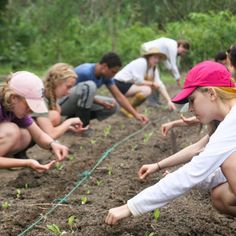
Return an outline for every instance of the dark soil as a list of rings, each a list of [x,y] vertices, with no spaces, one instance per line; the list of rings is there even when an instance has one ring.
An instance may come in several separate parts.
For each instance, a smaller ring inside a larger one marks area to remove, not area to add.
[[[66,235],[93,236],[140,236],[163,235],[236,235],[236,219],[219,214],[211,205],[209,193],[195,189],[160,209],[160,216],[157,222],[153,217],[153,213],[146,214],[140,217],[125,219],[115,226],[109,226],[104,223],[105,216],[110,208],[123,204],[130,198],[143,189],[155,183],[162,177],[162,173],[153,174],[146,182],[140,182],[136,174],[142,164],[152,163],[171,155],[173,151],[178,150],[196,141],[204,134],[205,130],[198,127],[177,128],[167,138],[163,138],[160,133],[160,125],[167,121],[179,118],[178,113],[168,112],[164,106],[158,109],[148,108],[145,103],[139,108],[144,112],[148,112],[152,122],[145,127],[134,120],[127,119],[118,114],[102,122],[92,121],[92,131],[86,137],[67,133],[60,140],[70,148],[71,158],[63,162],[63,167],[60,171],[56,168],[42,175],[27,169],[11,171],[7,170],[0,170],[0,203],[8,202],[10,206],[6,209],[0,209],[0,235],[31,235],[36,236],[55,235],[47,229],[47,225],[55,224],[63,231],[67,231]],[[52,158],[52,154],[35,146],[28,151],[29,156],[45,163]],[[71,228],[68,224],[68,218],[73,215],[76,217]],[[127,140],[123,139],[137,131],[141,131]],[[81,198],[87,196],[87,204],[82,204]],[[105,128],[111,126],[110,132],[105,136]],[[90,177],[85,175],[86,171],[92,171]],[[92,169],[96,163],[98,164],[97,169]],[[101,157],[105,157],[103,161],[98,162]],[[113,145],[119,143],[118,147]],[[79,182],[82,178],[84,182]],[[106,150],[110,151],[104,154]]]

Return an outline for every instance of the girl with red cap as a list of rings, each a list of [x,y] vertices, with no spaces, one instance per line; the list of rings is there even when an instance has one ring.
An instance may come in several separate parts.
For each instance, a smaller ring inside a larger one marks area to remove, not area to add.
[[[235,85],[231,79],[231,75],[225,67],[218,63],[210,61],[205,61],[198,64],[190,70],[185,81],[184,87],[180,93],[172,99],[173,102],[181,104],[189,102],[189,110],[204,124],[211,124],[216,129],[198,145],[204,146],[204,150],[193,157],[190,155],[183,156],[182,161],[188,163],[172,173],[168,174],[156,184],[144,190],[135,196],[122,206],[110,209],[105,221],[108,224],[115,224],[120,220],[131,215],[136,216],[162,207],[171,201],[180,196],[195,186],[200,185],[208,185],[212,190],[212,203],[216,209],[225,214],[236,216],[236,133],[231,131],[236,130],[236,124],[235,120],[236,114],[236,90]],[[162,168],[157,162],[156,164],[156,170]]]

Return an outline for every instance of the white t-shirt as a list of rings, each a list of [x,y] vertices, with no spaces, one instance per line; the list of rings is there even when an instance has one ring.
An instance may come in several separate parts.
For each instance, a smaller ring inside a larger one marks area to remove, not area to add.
[[[176,41],[172,39],[162,37],[162,38],[157,39],[152,41],[147,42],[141,45],[141,48],[146,49],[146,50],[154,47],[158,48],[160,51],[161,52],[165,54],[167,58],[164,62],[167,69],[170,70],[176,80],[180,78],[180,74],[177,65],[177,50],[178,46]]]
[[[211,136],[208,143],[203,151],[197,156],[193,157],[191,161],[174,172],[169,174],[158,182],[158,183],[144,190],[127,202],[129,208],[133,215],[136,216],[163,206],[172,200],[188,191],[194,186],[206,181],[210,175],[219,169],[222,164],[230,155],[236,151],[236,121],[235,123],[236,115],[236,106],[235,104],[225,118],[219,125],[215,132]],[[226,179],[222,177],[222,171],[221,173],[220,181],[226,181]]]
[[[116,80],[127,83],[128,82],[133,83],[138,85],[143,83],[146,74],[151,75],[154,73],[154,81],[160,85],[160,87],[164,87],[164,85],[160,78],[158,70],[155,68],[154,72],[152,68],[151,68],[147,71],[148,66],[147,61],[145,58],[141,57],[137,59],[132,61],[119,71],[114,77]]]

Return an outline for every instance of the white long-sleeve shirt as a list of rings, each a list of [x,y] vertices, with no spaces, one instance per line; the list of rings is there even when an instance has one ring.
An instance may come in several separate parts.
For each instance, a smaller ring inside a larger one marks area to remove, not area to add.
[[[143,83],[145,78],[146,74],[151,75],[153,75],[153,69],[151,68],[148,70],[147,71],[148,66],[147,61],[145,58],[141,57],[132,61],[119,71],[114,77],[116,80],[127,83],[128,82],[133,83],[138,85]],[[164,87],[164,85],[160,78],[159,73],[157,69],[155,69],[154,72],[154,81],[160,85],[160,87]]]
[[[167,58],[164,62],[165,65],[168,70],[170,70],[172,74],[176,80],[180,78],[180,74],[177,65],[177,51],[178,47],[177,45],[177,41],[176,41],[172,39],[161,37],[163,38],[161,38],[147,42],[143,44],[142,44],[141,48],[148,49],[155,47],[157,47],[160,51],[161,52],[165,54]]]
[[[174,172],[169,174],[158,182],[158,183],[144,190],[127,202],[128,207],[133,215],[136,216],[163,206],[172,200],[188,191],[194,186],[205,181],[212,173],[218,169],[221,165],[230,155],[236,151],[236,124],[235,120],[236,116],[236,106],[235,104],[225,118],[219,125],[214,134],[210,137],[209,141],[204,150],[197,156],[193,157],[191,161]]]

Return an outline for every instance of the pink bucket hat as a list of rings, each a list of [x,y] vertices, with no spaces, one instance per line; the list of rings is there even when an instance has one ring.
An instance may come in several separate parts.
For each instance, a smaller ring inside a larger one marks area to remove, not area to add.
[[[187,74],[183,89],[172,99],[172,102],[180,104],[183,104],[188,102],[188,97],[196,88],[201,87],[209,86],[216,87],[235,87],[235,83],[231,80],[231,73],[227,70],[225,66],[219,63],[211,61],[205,61],[198,64],[191,69]]]
[[[44,113],[48,112],[47,106],[46,105],[44,101],[44,86],[42,81],[39,77],[32,73],[25,71],[20,71],[13,74],[12,77],[9,82],[9,87],[17,94],[25,98],[26,101],[31,110],[36,113]]]

